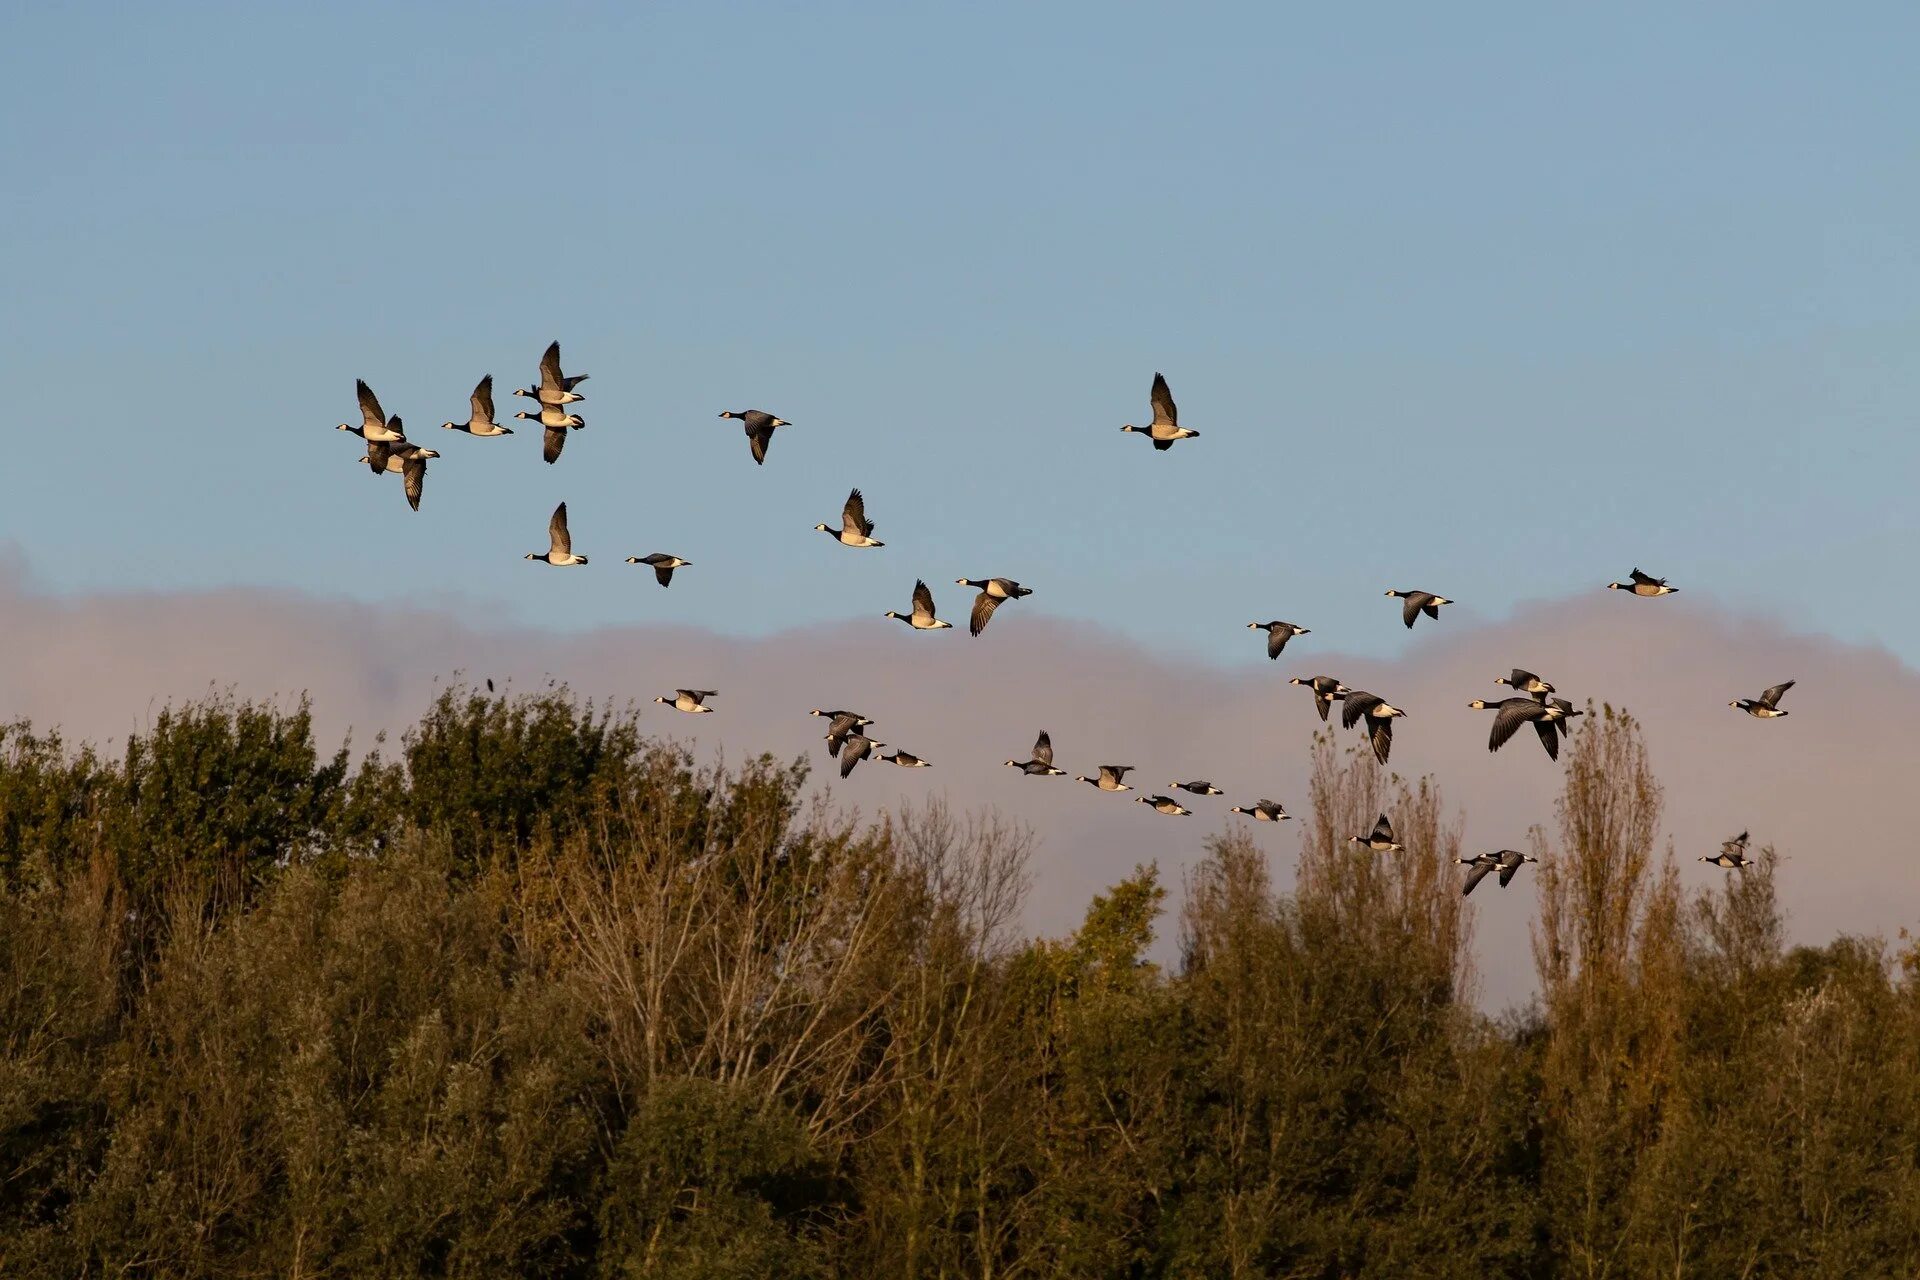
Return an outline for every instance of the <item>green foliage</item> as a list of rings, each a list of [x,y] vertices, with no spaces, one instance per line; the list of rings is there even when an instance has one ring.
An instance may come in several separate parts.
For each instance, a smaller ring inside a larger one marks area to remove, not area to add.
[[[1584,718],[1570,745],[1557,834],[1537,833],[1539,1003],[1498,1021],[1476,1012],[1457,867],[1461,822],[1431,779],[1406,782],[1322,739],[1290,890],[1243,832],[1211,839],[1186,881],[1176,967],[1153,960],[1166,891],[1145,866],[1096,897],[1070,937],[1017,938],[1029,837],[992,818],[959,818],[937,805],[863,825],[807,799],[804,762],[710,765],[642,735],[634,714],[579,705],[562,689],[496,699],[456,686],[439,695],[395,762],[316,747],[309,712],[216,697],[160,712],[117,761],[19,723],[0,729],[0,1268],[4,1276],[1081,1277],[1893,1276],[1920,1272],[1920,948],[1852,938],[1788,949],[1769,848],[1753,868],[1688,895],[1657,840],[1661,794],[1637,723],[1611,708]],[[1345,843],[1387,809],[1408,850],[1384,859]]]
[[[1153,923],[1160,911],[1166,892],[1159,884],[1157,867],[1145,866],[1104,894],[1095,896],[1073,941],[1073,953],[1083,980],[1114,991],[1134,991],[1157,977],[1157,969],[1144,959],[1153,937]]]
[[[18,722],[0,727],[0,886],[11,891],[52,888],[70,869],[67,863],[84,859],[99,847],[98,836],[104,808],[115,801],[116,772],[85,747],[70,755],[58,733],[36,734],[28,723]]]
[[[777,1102],[770,1104],[741,1089],[708,1080],[680,1078],[651,1091],[633,1115],[606,1169],[599,1218],[601,1237],[599,1272],[608,1277],[768,1278],[826,1275],[823,1252],[811,1229],[838,1207],[828,1162],[810,1141],[805,1125]]]
[[[405,739],[404,756],[408,780],[408,818],[417,826],[447,832],[460,859],[470,862],[495,849],[524,847],[538,835],[561,840],[579,830],[594,816],[615,811],[642,768],[643,744],[635,712],[579,705],[562,685],[537,694],[497,697],[456,684],[443,690]]]

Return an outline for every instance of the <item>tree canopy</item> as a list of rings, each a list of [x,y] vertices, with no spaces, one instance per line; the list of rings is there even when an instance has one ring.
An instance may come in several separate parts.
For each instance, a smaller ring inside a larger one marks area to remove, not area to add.
[[[8,1276],[936,1277],[1889,1276],[1920,1272],[1920,950],[1860,937],[1788,947],[1770,847],[1750,870],[1687,889],[1659,837],[1662,796],[1639,725],[1612,707],[1585,717],[1570,741],[1556,828],[1535,831],[1537,1002],[1495,1018],[1474,1003],[1471,902],[1460,895],[1461,820],[1434,779],[1405,780],[1319,739],[1297,865],[1276,867],[1239,828],[1211,835],[1172,916],[1156,865],[1121,875],[1064,938],[1021,933],[1032,836],[997,817],[927,805],[860,822],[809,793],[804,761],[711,765],[643,732],[632,709],[581,704],[566,688],[499,697],[457,685],[442,691],[392,757],[315,743],[310,710],[218,696],[161,711],[116,759],[21,722],[0,728],[0,1268]],[[1406,852],[1377,855],[1345,841],[1389,811]]]

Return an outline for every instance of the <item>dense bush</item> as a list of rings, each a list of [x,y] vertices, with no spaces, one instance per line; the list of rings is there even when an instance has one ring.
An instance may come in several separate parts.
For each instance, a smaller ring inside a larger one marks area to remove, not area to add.
[[[1148,961],[1166,892],[1149,866],[1097,897],[1071,937],[1021,939],[1025,833],[935,806],[860,825],[807,796],[803,763],[709,767],[642,733],[633,711],[578,705],[565,689],[502,699],[457,686],[438,697],[393,760],[315,745],[309,712],[219,697],[161,712],[116,761],[20,723],[0,729],[0,1270],[5,1276],[1542,1276],[1897,1276],[1920,1270],[1920,955],[1859,938],[1788,950],[1773,887],[1774,854],[1712,891],[1684,894],[1658,838],[1661,795],[1633,720],[1597,710],[1571,742],[1557,832],[1537,832],[1539,1001],[1497,1021],[1476,1009],[1457,868],[1460,822],[1431,780],[1407,784],[1321,741],[1290,892],[1243,834],[1217,836],[1185,888],[1175,969]],[[1343,841],[1389,810],[1410,850],[1381,859]]]

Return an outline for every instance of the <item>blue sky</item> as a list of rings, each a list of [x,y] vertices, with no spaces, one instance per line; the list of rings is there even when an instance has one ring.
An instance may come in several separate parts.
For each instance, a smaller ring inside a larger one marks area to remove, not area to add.
[[[1013,575],[1038,592],[1017,608],[1109,624],[1166,653],[1233,663],[1265,661],[1249,619],[1291,618],[1331,648],[1390,656],[1410,642],[1386,587],[1439,590],[1482,617],[1600,587],[1637,564],[1708,597],[1920,661],[1920,600],[1910,588],[1920,397],[1920,82],[1911,71],[1920,11],[1897,4],[1538,7],[972,6],[696,5],[43,7],[9,14],[0,205],[0,373],[16,393],[0,531],[57,590],[261,584],[366,600],[418,599],[560,628],[657,620],[752,634],[903,609],[916,575],[933,582],[944,617],[965,618],[957,576]],[[551,337],[588,382],[587,423],[555,468],[539,463],[537,430],[488,442],[440,431],[482,372],[496,375],[504,414]],[[353,378],[362,376],[436,448],[422,513],[355,464]],[[1141,417],[1157,369],[1202,437],[1162,456],[1116,428]],[[849,552],[815,532],[859,484],[886,549]],[[567,499],[586,571],[527,565],[557,500]],[[719,411],[751,406],[790,418],[761,469]],[[658,549],[696,562],[666,593],[622,558]]]

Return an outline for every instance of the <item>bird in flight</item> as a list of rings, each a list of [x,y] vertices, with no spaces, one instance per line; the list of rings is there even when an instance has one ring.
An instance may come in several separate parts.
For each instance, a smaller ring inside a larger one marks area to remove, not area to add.
[[[1785,693],[1795,685],[1796,681],[1790,680],[1767,689],[1756,699],[1742,699],[1731,701],[1729,705],[1737,708],[1756,718],[1774,718],[1783,717],[1791,713],[1779,709],[1778,704]]]
[[[1150,797],[1139,797],[1136,802],[1149,805],[1157,812],[1170,816],[1191,816],[1191,811],[1179,804],[1176,800],[1164,795],[1155,795]]]
[[[850,493],[843,508],[840,528],[836,529],[825,523],[816,524],[813,529],[826,532],[843,545],[859,548],[874,548],[886,545],[871,537],[875,524],[865,516],[863,493],[855,487]]]
[[[540,380],[534,387],[517,389],[513,393],[516,397],[534,398],[544,407],[555,407],[585,400],[574,388],[589,377],[584,374],[568,377],[561,370],[559,341],[555,340],[546,349],[540,361]]]
[[[443,429],[458,430],[477,437],[495,437],[513,434],[512,430],[496,423],[492,375],[488,374],[481,379],[470,396],[470,418],[464,422],[449,421],[442,424]]]
[[[716,696],[717,690],[708,690],[677,689],[672,699],[662,696],[653,699],[657,703],[668,705],[679,711],[691,714],[712,713],[715,709],[704,704],[706,699]]]
[[[1631,572],[1628,582],[1612,582],[1607,585],[1609,590],[1625,590],[1635,595],[1645,597],[1655,597],[1676,593],[1679,589],[1668,584],[1666,579],[1652,577],[1642,572],[1636,567]]]
[[[672,555],[661,553],[652,553],[644,557],[628,557],[625,562],[631,564],[645,564],[653,569],[657,582],[663,588],[670,587],[673,572],[679,568],[690,567],[691,563]]]
[[[1382,812],[1371,833],[1363,836],[1357,835],[1349,838],[1348,843],[1361,845],[1372,851],[1381,853],[1403,851],[1405,846],[1396,841],[1391,822],[1387,816]]]
[[[1744,830],[1740,835],[1723,843],[1718,854],[1710,856],[1701,856],[1699,860],[1726,869],[1744,870],[1754,864],[1756,860],[1746,856],[1750,833]]]
[[[1342,715],[1342,728],[1350,728],[1364,719],[1371,744],[1379,762],[1386,765],[1391,750],[1393,718],[1405,717],[1405,712],[1387,703],[1383,698],[1364,691],[1353,690],[1345,694]]]
[[[792,424],[783,419],[756,409],[751,409],[743,412],[723,411],[717,416],[723,419],[734,419],[743,422],[755,463],[763,465],[775,428]]]
[[[952,624],[938,619],[935,615],[935,606],[930,590],[924,580],[915,580],[910,614],[902,614],[896,611],[886,611],[885,617],[905,622],[915,630],[951,629]]]
[[[1198,431],[1180,427],[1177,420],[1177,409],[1166,380],[1156,371],[1150,394],[1153,416],[1151,425],[1143,427],[1127,424],[1120,429],[1125,433],[1132,432],[1146,434],[1157,451],[1169,450],[1176,441],[1198,437]]]
[[[1413,628],[1419,615],[1423,612],[1431,619],[1438,620],[1440,606],[1455,603],[1451,599],[1423,591],[1410,591],[1387,590],[1385,596],[1403,599],[1403,623],[1409,629]]]
[[[1490,703],[1478,698],[1468,704],[1470,709],[1495,711],[1496,715],[1489,737],[1488,752],[1496,752],[1510,740],[1522,725],[1532,723],[1550,759],[1557,760],[1560,734],[1554,724],[1565,714],[1558,707],[1539,698],[1517,696]]]
[[[363,416],[362,425],[339,424],[337,430],[348,431],[360,436],[369,443],[381,442],[394,443],[405,439],[403,425],[398,414],[389,419],[385,416],[377,397],[364,380],[356,380],[356,393]]]
[[[1022,762],[1009,759],[1003,763],[1008,767],[1018,768],[1033,776],[1065,776],[1065,771],[1054,766],[1054,752],[1048,732],[1042,729],[1033,747],[1030,760]]]
[[[981,580],[972,580],[963,578],[955,581],[959,585],[978,588],[980,592],[972,607],[970,619],[970,634],[977,637],[983,632],[999,604],[1006,600],[1022,598],[1033,594],[1032,590],[1006,578],[992,578]]]
[[[1351,691],[1334,677],[1316,676],[1309,678],[1291,678],[1288,683],[1307,687],[1314,696],[1316,708],[1323,723],[1328,721],[1331,704],[1343,698]]]
[[[587,556],[573,554],[567,515],[567,504],[563,501],[554,510],[549,524],[550,550],[545,553],[529,553],[523,558],[563,567],[588,564]]]
[[[1267,653],[1270,660],[1278,658],[1291,638],[1297,635],[1309,634],[1311,630],[1288,622],[1275,620],[1263,623],[1259,622],[1250,622],[1247,628],[1267,631]]]
[[[1470,859],[1454,858],[1455,863],[1472,867],[1465,880],[1462,890],[1463,896],[1471,893],[1475,886],[1491,872],[1498,870],[1500,887],[1506,887],[1524,864],[1538,861],[1534,857],[1514,850],[1506,849],[1490,853],[1481,853]]]

